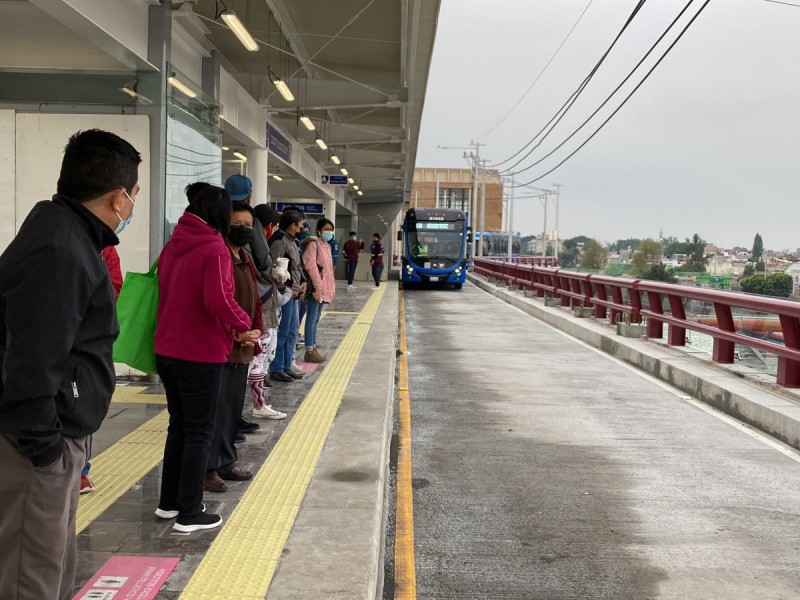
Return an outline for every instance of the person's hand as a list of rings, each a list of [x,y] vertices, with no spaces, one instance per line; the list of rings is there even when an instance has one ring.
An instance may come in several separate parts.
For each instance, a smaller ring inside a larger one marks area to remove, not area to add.
[[[321,295],[319,291],[320,290],[314,290],[313,295],[313,299],[317,302],[319,302],[321,299]]]
[[[300,293],[303,295],[305,295],[307,290],[307,284],[308,283],[304,282],[300,284]]]
[[[234,340],[240,344],[244,346],[254,346],[260,337],[261,333],[259,329],[255,329],[242,333],[237,332],[234,336]]]
[[[292,290],[292,298],[298,298],[300,294],[299,293],[299,292],[293,289]]]

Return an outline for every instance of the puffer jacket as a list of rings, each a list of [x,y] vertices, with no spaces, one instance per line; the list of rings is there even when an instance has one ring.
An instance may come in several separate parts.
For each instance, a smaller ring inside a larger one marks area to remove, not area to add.
[[[335,283],[331,250],[328,244],[316,237],[310,237],[302,242],[304,249],[302,255],[303,266],[314,290],[319,291],[321,300],[326,303],[331,303],[335,295]]]

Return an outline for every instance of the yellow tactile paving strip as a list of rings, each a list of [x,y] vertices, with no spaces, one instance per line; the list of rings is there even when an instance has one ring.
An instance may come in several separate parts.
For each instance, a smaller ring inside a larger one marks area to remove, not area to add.
[[[111,401],[113,403],[155,404],[159,404],[166,405],[166,396],[162,395],[147,394],[141,393],[148,388],[140,386],[119,386],[116,389]]]
[[[163,457],[164,442],[168,423],[168,413],[164,410],[130,433],[91,460],[91,476],[96,488],[92,493],[81,496],[78,507],[76,527],[78,534],[152,469],[157,466]],[[113,401],[120,402],[132,402],[131,398],[146,388],[130,386],[116,388]],[[165,397],[157,395],[142,395],[150,403],[166,403]]]
[[[384,293],[382,288],[372,295],[288,426],[198,567],[181,595],[182,600],[219,600],[223,598],[264,598],[266,594],[339,406]]]

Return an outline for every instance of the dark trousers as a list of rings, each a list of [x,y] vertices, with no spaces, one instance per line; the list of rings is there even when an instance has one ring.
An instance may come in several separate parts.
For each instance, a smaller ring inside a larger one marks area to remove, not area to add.
[[[76,526],[80,472],[87,460],[87,438],[64,438],[63,456],[52,464],[44,467],[34,467],[31,461],[20,453],[10,439],[0,433],[0,462],[3,468],[3,476],[0,480],[0,598],[18,600],[71,600],[77,559]]]
[[[224,363],[201,363],[157,356],[157,368],[165,390],[170,418],[164,453],[162,482],[159,506],[165,510],[178,510],[181,516],[193,516],[200,513],[209,449],[214,435],[216,411]]]
[[[384,263],[377,263],[372,265],[372,273],[373,277],[376,287],[380,285],[381,278],[384,267]]]
[[[229,363],[224,366],[221,387],[216,414],[216,424],[208,460],[207,471],[210,475],[215,472],[225,473],[233,468],[238,457],[234,442],[240,418],[242,414],[247,384],[248,364]]]
[[[347,260],[346,270],[348,285],[352,285],[358,262],[358,260],[351,260]]]

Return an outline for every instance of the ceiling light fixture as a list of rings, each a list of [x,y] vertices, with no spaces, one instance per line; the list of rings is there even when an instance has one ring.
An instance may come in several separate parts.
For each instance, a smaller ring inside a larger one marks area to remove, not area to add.
[[[270,66],[268,66],[268,75],[271,81],[275,86],[286,102],[292,102],[296,99],[286,83],[279,77],[273,72]]]
[[[223,146],[220,148],[224,151],[228,151],[229,149],[229,147],[227,146]]]
[[[247,158],[242,152],[238,151],[233,151],[233,155],[238,158],[243,162],[247,162]]]
[[[355,191],[358,191],[359,190],[359,186],[357,184],[353,184],[353,186],[352,186]]]
[[[138,85],[138,78],[122,86],[119,90],[126,94],[143,104],[152,104],[152,100],[138,93],[137,89]]]
[[[235,13],[226,8],[219,15],[228,27],[234,34],[248,51],[255,52],[259,51],[259,46],[252,36]]]
[[[319,148],[323,150],[327,150],[329,148],[328,147],[324,140],[317,135],[315,138],[315,142],[319,147]]]
[[[360,196],[363,196],[363,191],[359,190],[358,190],[357,194]]]
[[[197,93],[190,88],[185,84],[176,78],[176,74],[172,73],[170,77],[169,76],[167,80],[169,84],[188,97],[193,99],[197,97]]]
[[[355,183],[354,182],[354,179],[351,177],[348,178],[348,183],[351,184]]]
[[[341,174],[347,176],[345,175],[349,175],[349,173],[347,169],[343,166],[340,169]]]
[[[309,131],[314,131],[316,128],[312,120],[306,115],[300,113],[299,120]]]
[[[342,162],[336,154],[332,154],[330,158],[331,162],[332,162],[336,165],[338,165]]]
[[[283,178],[279,175],[277,173],[272,175],[273,179],[277,181],[283,181]]]

